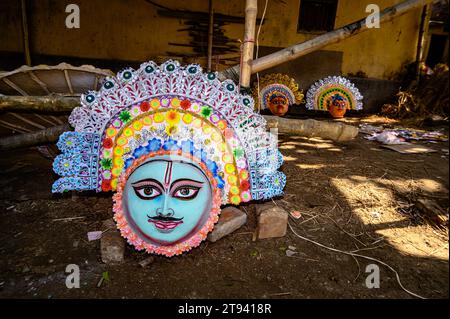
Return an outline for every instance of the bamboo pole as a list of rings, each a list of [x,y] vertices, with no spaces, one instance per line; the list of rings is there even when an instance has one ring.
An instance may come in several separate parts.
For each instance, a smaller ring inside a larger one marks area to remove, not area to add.
[[[424,62],[424,52],[427,36],[428,38],[429,22],[431,17],[432,11],[432,5],[429,4],[423,7],[421,20],[418,41],[416,56],[416,80],[420,80],[420,71],[421,63]]]
[[[276,52],[254,60],[251,64],[251,73],[256,73],[273,67],[286,62],[293,60],[324,47],[341,41],[347,38],[368,30],[365,18],[335,30],[316,37],[310,40],[292,46]],[[440,0],[408,0],[401,3],[385,9],[380,12],[380,23],[387,22],[412,10],[433,2],[437,2]],[[232,78],[239,70],[241,66],[237,65],[222,72],[220,78]]]
[[[339,142],[345,142],[354,139],[358,134],[358,128],[354,126],[344,124],[339,122],[325,121],[319,121],[311,119],[304,120],[283,118],[274,116],[264,116],[267,121],[268,128],[277,128],[279,133],[296,135],[310,137],[318,137]],[[0,138],[0,150],[9,150],[19,148],[35,146],[56,142],[60,134],[71,129],[69,123],[49,128],[36,132],[28,133],[2,138]]]
[[[56,142],[59,136],[59,135],[66,131],[70,130],[69,124],[65,124],[63,125],[57,126],[36,132],[28,133],[1,138],[0,139],[0,150],[9,150],[24,147],[36,146],[44,144]]]
[[[246,0],[245,15],[245,20],[244,39],[242,53],[242,60],[240,72],[240,84],[241,88],[250,88],[250,79],[252,71],[251,68],[251,64],[253,59],[254,45],[255,30],[256,26],[257,6],[257,0]]]
[[[209,16],[208,35],[208,39],[207,62],[207,66],[208,72],[211,72],[212,66],[212,55],[213,43],[214,23],[214,22],[213,1],[214,0],[209,0]]]
[[[80,99],[75,97],[53,96],[0,96],[0,111],[31,111],[54,112],[70,112],[76,107],[80,105]]]

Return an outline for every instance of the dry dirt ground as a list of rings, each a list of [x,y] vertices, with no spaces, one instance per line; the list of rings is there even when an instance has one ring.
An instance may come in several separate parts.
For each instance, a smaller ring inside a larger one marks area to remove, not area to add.
[[[156,261],[144,269],[137,264],[148,256],[127,246],[124,265],[116,266],[104,265],[100,259],[100,241],[87,241],[87,231],[102,230],[102,221],[112,216],[110,195],[86,194],[57,196],[50,193],[51,184],[56,178],[51,171],[51,162],[34,149],[1,154],[0,163],[1,173],[0,222],[0,298],[327,298],[413,298],[400,287],[393,272],[379,263],[327,250],[298,237],[290,229],[284,238],[252,240],[256,225],[255,204],[242,207],[249,215],[248,223],[239,230],[215,243],[205,242],[190,252],[174,258],[156,257]],[[361,135],[356,139],[346,144],[294,136],[281,136],[280,147],[285,159],[283,170],[288,177],[285,196],[274,201],[288,211],[298,210],[303,215],[297,220],[290,218],[289,223],[299,235],[336,249],[354,252],[376,258],[390,265],[399,273],[401,281],[406,289],[428,298],[448,298],[449,268],[448,228],[434,227],[413,204],[418,197],[432,199],[448,212],[448,186],[449,174],[448,159],[441,150],[448,147],[448,143],[429,144],[439,152],[428,154],[404,155],[380,147],[377,143],[363,139]],[[81,270],[81,288],[68,290],[65,285],[67,264],[78,264]],[[380,265],[380,288],[367,289],[365,267],[372,263]],[[97,287],[103,272],[108,272],[109,280]],[[289,247],[298,252],[289,258],[285,253]]]

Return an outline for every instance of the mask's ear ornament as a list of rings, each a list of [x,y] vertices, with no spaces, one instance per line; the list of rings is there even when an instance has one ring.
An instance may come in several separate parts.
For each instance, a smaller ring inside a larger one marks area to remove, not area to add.
[[[287,75],[278,73],[276,74],[267,74],[260,79],[259,84],[256,81],[253,86],[253,96],[257,104],[256,108],[265,109],[269,109],[274,115],[281,116],[287,113],[290,106],[294,104],[299,104],[303,102],[303,94],[295,80]],[[259,93],[258,90],[258,85],[259,87]]]
[[[319,80],[311,86],[307,93],[307,97],[306,108],[312,110],[329,111],[332,116],[336,118],[342,118],[347,110],[361,110],[363,105],[362,102],[363,97],[355,86],[346,78],[339,76],[332,76]]]
[[[81,99],[81,106],[74,109],[68,120],[76,131],[62,133],[57,145],[62,152],[55,160],[53,165],[55,172],[63,176],[53,184],[53,192],[72,190],[116,191],[114,198],[114,218],[123,236],[139,250],[170,256],[177,255],[199,245],[213,228],[218,219],[221,204],[235,204],[282,195],[286,180],[285,175],[278,170],[284,160],[277,148],[276,137],[267,132],[264,118],[255,112],[253,98],[238,93],[239,88],[231,80],[219,81],[216,73],[203,73],[199,65],[180,66],[178,62],[168,61],[159,66],[152,62],[143,63],[138,70],[126,69],[113,78],[106,78],[100,91],[85,93]]]

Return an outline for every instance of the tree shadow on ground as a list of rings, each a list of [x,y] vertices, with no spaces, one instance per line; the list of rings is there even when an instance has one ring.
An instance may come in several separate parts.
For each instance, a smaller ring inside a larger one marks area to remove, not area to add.
[[[319,236],[312,235],[320,243],[347,251],[355,251],[388,263],[399,271],[403,284],[411,290],[428,297],[448,297],[448,226],[439,229],[429,224],[427,218],[422,218],[414,205],[414,198],[429,197],[437,201],[448,213],[448,159],[443,159],[440,154],[416,154],[407,156],[379,148],[376,143],[366,141],[361,138],[346,144],[340,144],[329,141],[292,136],[280,136],[280,148],[285,157],[286,162],[284,169],[288,179],[286,194],[289,198],[281,203],[287,210],[309,211],[311,215],[297,221],[291,221],[301,235],[310,238],[311,231],[318,227],[325,230]],[[384,267],[383,273],[394,278],[393,273]],[[370,261],[359,259],[360,266],[367,265]]]

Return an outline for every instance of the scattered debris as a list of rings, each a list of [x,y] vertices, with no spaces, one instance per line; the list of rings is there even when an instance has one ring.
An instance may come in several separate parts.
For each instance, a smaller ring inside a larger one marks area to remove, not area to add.
[[[258,218],[257,235],[258,239],[270,238],[277,237],[282,237],[286,235],[288,216],[288,214],[285,210],[278,206],[275,206],[270,203],[257,207]]]
[[[360,123],[359,131],[362,133],[366,134],[370,134],[377,133],[383,131],[383,127],[381,126],[374,126],[369,124],[363,123],[361,125]]]
[[[381,215],[378,211],[374,211],[370,212],[370,215],[374,218],[378,219],[382,216]]]
[[[51,221],[70,221],[78,219],[82,219],[86,217],[84,216],[81,216],[77,217],[72,217],[64,218],[54,219]]]
[[[104,282],[108,282],[110,281],[109,276],[109,275],[108,271],[106,271],[102,273],[102,277],[100,279],[97,284],[97,287],[100,288],[103,283]]]
[[[287,251],[286,249],[286,256],[291,257],[295,255],[296,254],[298,253],[292,250],[288,249]]]
[[[293,218],[298,219],[302,217],[302,215],[300,211],[294,210],[295,211],[291,211],[290,214]]]
[[[250,255],[252,257],[256,258],[256,260],[260,260],[262,259],[262,255],[259,251],[255,250],[256,251],[252,251]]]
[[[400,128],[386,129],[380,126],[375,126],[364,124],[360,124],[360,131],[366,135],[366,139],[379,142],[383,144],[382,147],[386,148],[405,154],[425,153],[436,152],[436,150],[410,142],[412,141],[421,141],[429,143],[434,143],[448,141],[448,136],[438,131],[426,132],[428,131]]]
[[[92,241],[100,239],[102,237],[102,233],[104,232],[100,231],[92,231],[87,233],[88,239],[90,241]]]
[[[384,144],[403,144],[412,141],[421,141],[431,143],[448,141],[448,136],[443,133],[439,131],[427,131],[407,128],[402,128],[398,127],[394,128],[384,128],[381,126],[373,126],[364,123],[360,125],[360,132],[361,132],[367,135],[365,138],[369,140],[373,140],[378,141]]]
[[[380,133],[374,133],[373,132],[371,136],[366,137],[366,139],[370,140],[374,140],[380,142],[384,144],[391,145],[405,144],[407,143],[404,138],[398,137],[395,131],[384,131]]]
[[[252,235],[252,240],[254,243],[257,239],[257,230],[255,230]]]
[[[151,256],[139,262],[139,265],[143,268],[144,268],[153,263],[154,263],[155,259],[153,256]]]
[[[382,145],[383,148],[385,148],[398,152],[402,154],[408,154],[427,153],[436,152],[436,150],[423,146],[420,145],[407,143],[408,144],[396,145]]]
[[[125,244],[124,240],[121,236],[119,231],[117,229],[113,231],[103,232],[101,239],[101,258],[104,263],[109,264],[118,264],[124,262],[124,256]],[[108,219],[103,222],[103,227],[107,229],[111,229],[115,228],[115,224],[112,219]]]

